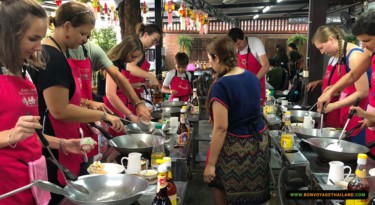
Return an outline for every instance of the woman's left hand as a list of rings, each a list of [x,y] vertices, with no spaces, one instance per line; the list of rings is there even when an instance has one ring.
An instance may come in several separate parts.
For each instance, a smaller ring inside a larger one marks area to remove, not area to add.
[[[352,106],[351,105],[350,110],[355,110],[355,115],[362,118],[366,118],[367,116],[367,112],[360,107],[356,106]]]
[[[87,106],[90,109],[104,111],[108,113],[113,114],[113,113],[104,103],[95,101],[90,101]]]
[[[204,173],[204,181],[207,183],[209,183],[213,181],[216,175],[215,172],[215,166],[209,165],[208,164],[205,168]]]

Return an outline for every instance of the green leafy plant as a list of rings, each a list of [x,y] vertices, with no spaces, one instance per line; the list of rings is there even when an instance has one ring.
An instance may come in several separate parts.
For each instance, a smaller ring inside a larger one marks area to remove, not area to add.
[[[357,38],[357,37],[352,34],[346,34],[344,38],[345,38],[345,41],[358,45],[359,43],[358,39]]]
[[[301,34],[296,34],[294,35],[289,37],[287,41],[287,44],[291,43],[295,43],[299,51],[301,51],[304,44],[306,44],[307,40],[307,37],[305,35]]]
[[[117,42],[116,33],[113,27],[104,27],[106,28],[97,29],[93,30],[91,35],[91,39],[97,44],[106,52],[108,52],[112,47],[116,45]]]
[[[190,53],[194,39],[190,36],[186,35],[179,35],[177,40],[178,42],[180,52],[184,52],[188,55],[190,55]]]

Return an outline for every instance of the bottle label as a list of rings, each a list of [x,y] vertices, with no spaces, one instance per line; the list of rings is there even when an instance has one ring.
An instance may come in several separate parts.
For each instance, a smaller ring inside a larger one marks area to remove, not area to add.
[[[166,187],[168,183],[167,184],[167,180],[166,173],[159,173],[158,177],[157,192],[158,194],[160,190]]]
[[[285,150],[289,150],[293,149],[293,135],[289,133],[282,133],[281,135],[281,139],[280,141],[281,147]]]
[[[199,106],[191,106],[191,108],[190,113],[194,115],[198,115],[199,113]]]
[[[366,176],[366,172],[356,169],[355,173],[357,177],[358,176],[360,178],[365,178]]]
[[[174,195],[170,195],[168,196],[170,200],[172,205],[177,205],[177,195],[176,194]]]
[[[178,139],[178,143],[182,145],[183,145],[187,144],[188,140],[188,133],[186,132],[181,132],[183,133],[179,134]]]

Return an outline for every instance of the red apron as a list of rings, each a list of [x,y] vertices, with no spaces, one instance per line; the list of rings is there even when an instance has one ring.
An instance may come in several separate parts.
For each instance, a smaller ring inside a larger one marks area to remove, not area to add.
[[[249,46],[248,44],[248,49],[247,54],[245,54],[241,55],[239,51],[237,54],[237,62],[239,67],[249,70],[251,72],[256,75],[261,69],[262,67],[260,63],[258,61],[253,55],[250,50]],[[265,99],[265,77],[263,77],[260,79],[261,91],[261,102],[260,100],[261,105],[264,105]]]
[[[372,60],[371,69],[372,67],[371,82],[371,86],[369,94],[369,103],[367,109],[367,111],[371,112],[375,112],[375,55],[373,55]],[[375,140],[375,127],[368,127],[370,128],[366,129],[366,144],[368,144],[373,141]],[[371,151],[372,154],[375,155],[375,148],[372,148]]]
[[[105,105],[119,116],[123,116],[125,117],[121,112],[114,108],[106,96],[103,96],[103,101]],[[129,104],[128,101],[129,100],[127,96],[122,92],[122,90],[117,88],[116,90],[116,94],[124,104],[126,106]],[[111,128],[109,128],[108,132],[114,136],[118,136],[123,135],[125,134],[122,132],[117,132],[115,131]],[[127,78],[129,77],[130,73],[124,69],[120,69],[122,74]]]
[[[332,63],[329,63],[326,69],[326,72],[323,79],[322,92],[329,86],[334,84],[344,75],[340,72],[340,76],[336,68],[338,66],[333,66]],[[324,127],[342,128],[343,126],[339,120],[336,120],[340,118],[340,109],[336,109],[324,115]],[[339,96],[334,96],[336,97],[332,97],[330,103],[333,103],[339,100]]]
[[[69,53],[68,51],[67,54],[67,59],[69,64],[72,69],[77,69],[77,72],[79,72],[78,76],[80,76],[78,79],[81,85],[81,98],[92,100],[93,100],[92,95],[92,75],[91,64],[90,60],[87,55],[87,51],[85,47],[82,45],[83,52],[86,59],[84,60],[79,60],[70,58]],[[84,135],[84,137],[91,137],[96,141],[98,141],[98,135],[91,131],[90,127],[85,123],[81,123],[81,127],[83,131]],[[98,154],[98,149],[97,144],[94,149],[89,153],[87,154],[89,159],[97,154]]]
[[[348,55],[346,55],[346,48],[347,44],[345,41],[344,48],[344,55],[345,57],[343,61],[344,63],[340,67],[341,72],[342,76],[346,74],[347,74],[347,70],[350,71],[347,67],[349,64],[348,60],[352,52],[356,50],[361,50],[356,48],[355,48],[350,51]],[[346,121],[347,121],[351,106],[345,106],[347,107],[342,107],[340,110],[340,121],[342,125],[345,125]],[[352,94],[357,91],[356,90],[354,83],[353,85],[346,87],[342,92],[339,100],[341,100],[348,96]],[[355,115],[354,114],[351,120],[350,120],[346,129],[346,131],[352,130],[355,126],[357,126],[362,119],[362,118],[359,117]],[[364,97],[359,103],[358,106],[365,110],[367,106],[368,102],[368,97]],[[357,135],[361,132],[358,128],[357,130],[352,133],[352,137]]]
[[[12,148],[8,146],[0,149],[0,195],[26,185],[30,183],[29,168],[27,163],[38,160],[42,154],[42,147],[35,133],[34,135],[24,140],[19,142],[15,148]],[[13,128],[17,122],[19,117],[27,114],[28,113],[35,116],[39,116],[37,99],[38,99],[37,91],[34,84],[28,80],[16,76],[0,75],[0,98],[5,100],[2,101],[0,108],[0,115],[3,120],[0,124],[0,130],[7,130]],[[0,204],[12,205],[27,204],[35,204],[31,189],[28,189],[24,191],[1,200],[0,199]]]
[[[137,77],[129,73],[129,77],[128,78],[130,83],[140,83],[145,82],[145,79],[143,78]],[[143,59],[143,62],[141,66],[139,67],[143,70],[147,72],[149,72],[150,67],[150,63],[147,60]],[[132,112],[135,116],[137,114],[136,111],[135,107],[131,101],[127,96],[127,106]],[[138,96],[139,97],[141,97],[141,93],[145,90],[142,88],[137,88],[139,89],[134,89]]]
[[[172,100],[177,97],[181,101],[185,101],[186,103],[189,99],[191,92],[192,89],[191,88],[188,76],[186,72],[185,71],[186,80],[182,79],[183,78],[178,77],[177,73],[177,69],[175,72],[175,76],[172,79],[170,85],[170,89],[178,91],[178,94],[174,95],[170,95],[170,101],[174,101]]]
[[[56,137],[66,139],[80,138],[79,129],[81,124],[77,122],[68,122],[55,119],[48,111],[48,115],[54,131]],[[80,165],[82,161],[82,155],[78,154],[73,154],[69,153],[67,156],[62,150],[58,150],[59,152],[59,162],[73,173],[78,176],[80,172]],[[74,93],[72,97],[69,101],[69,104],[80,106],[81,96],[82,96],[81,91],[82,85],[81,83],[79,67],[72,65],[71,69],[73,77],[76,87]],[[67,185],[60,171],[58,171],[58,180],[62,186]],[[59,48],[61,52],[63,52],[60,47],[55,41],[54,39],[50,37],[55,43]],[[67,59],[70,66],[70,63],[71,59]]]

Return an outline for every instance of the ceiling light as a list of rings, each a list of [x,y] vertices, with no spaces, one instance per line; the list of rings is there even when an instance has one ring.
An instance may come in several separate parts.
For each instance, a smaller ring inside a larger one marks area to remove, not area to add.
[[[284,1],[282,0],[277,0],[278,3]]]
[[[252,18],[255,19],[259,18],[259,14],[257,14]]]
[[[264,13],[266,13],[270,8],[270,6],[266,6],[262,11]]]

